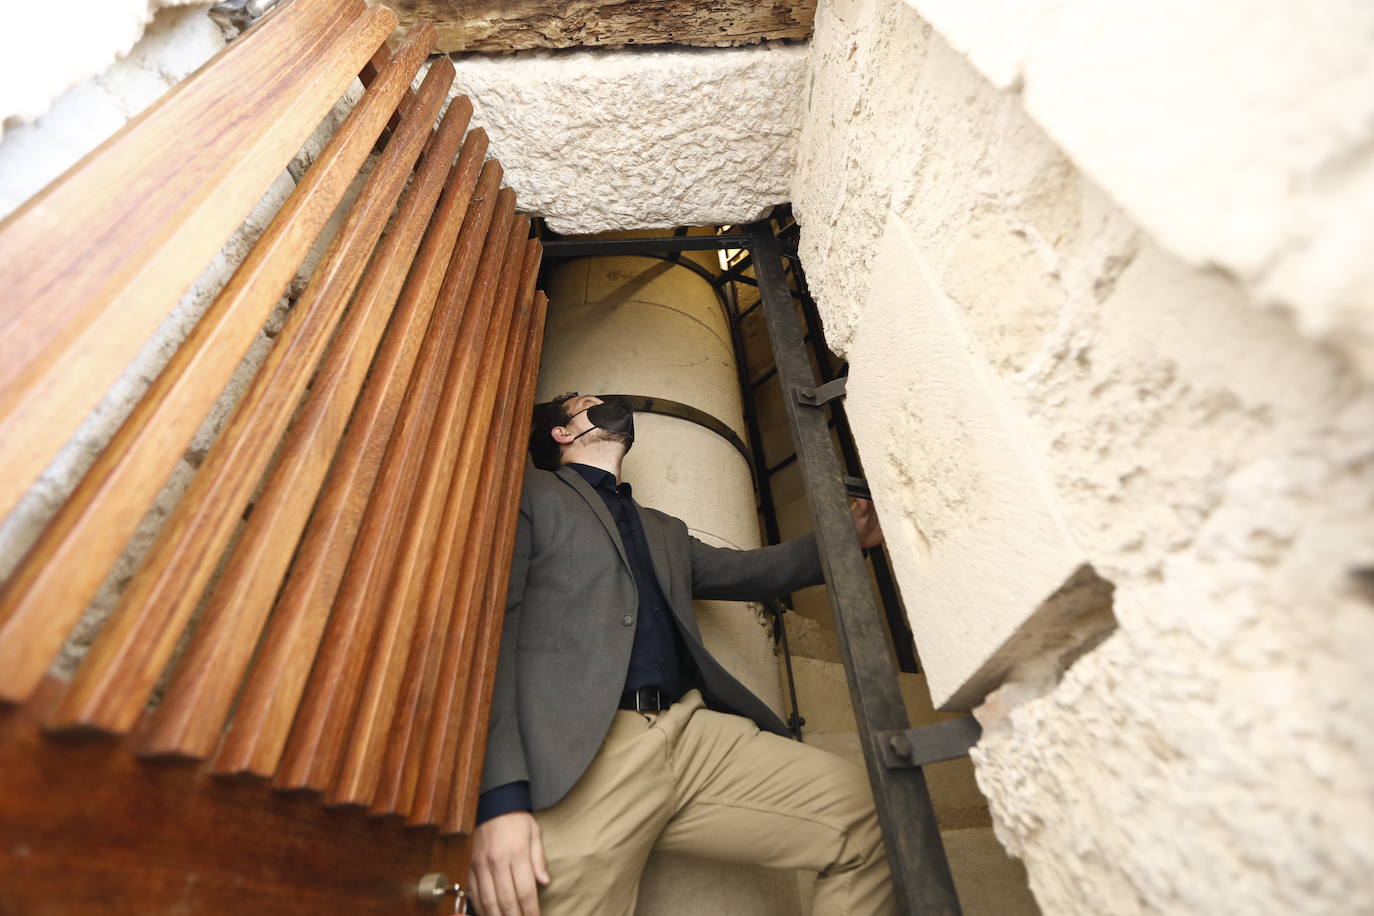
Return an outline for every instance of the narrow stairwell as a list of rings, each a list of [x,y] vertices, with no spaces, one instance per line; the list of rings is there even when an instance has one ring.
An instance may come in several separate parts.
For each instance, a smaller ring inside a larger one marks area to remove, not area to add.
[[[978,789],[970,759],[964,758],[927,766],[926,777],[964,916],[1038,916],[1040,911],[1028,887],[1025,871],[1019,860],[1008,857],[993,833],[986,799]],[[785,616],[800,711],[806,722],[802,732],[805,743],[858,760],[863,759],[836,637],[833,630],[816,620],[793,613]],[[899,674],[899,680],[913,728],[956,717],[936,711],[931,706],[923,674]],[[809,902],[813,877],[802,876],[802,900]],[[777,650],[781,677],[783,659]]]

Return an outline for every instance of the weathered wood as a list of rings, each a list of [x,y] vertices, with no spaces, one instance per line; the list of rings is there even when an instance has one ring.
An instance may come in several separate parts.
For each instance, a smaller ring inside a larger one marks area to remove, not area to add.
[[[426,331],[430,328],[435,303],[487,149],[486,133],[479,128],[469,133],[447,183],[341,445],[331,467],[278,601],[260,652],[216,762],[216,771],[270,776],[278,766],[344,570]],[[330,646],[336,650],[349,643],[356,621],[346,621],[342,613],[333,620]],[[462,97],[451,102],[441,131],[471,118],[472,105]],[[326,651],[319,661],[323,684],[335,681],[334,655]]]
[[[519,239],[509,295],[516,310],[501,344],[501,366],[495,384],[493,412],[502,422],[473,432],[480,437],[464,455],[457,472],[470,482],[457,499],[451,499],[444,534],[454,543],[443,568],[435,570],[425,596],[442,619],[431,648],[433,685],[422,735],[408,762],[416,788],[406,807],[409,824],[438,824],[451,786],[456,733],[463,712],[456,708],[461,684],[471,666],[471,647],[479,617],[481,593],[492,559],[492,536],[497,530],[505,456],[516,433],[510,418],[520,413],[516,399],[523,372],[523,359],[533,303],[533,293],[542,249],[537,240]]]
[[[501,511],[492,541],[495,559],[488,572],[479,618],[472,665],[458,685],[463,699],[457,704],[463,718],[452,726],[460,741],[451,773],[452,785],[440,833],[473,833],[496,669],[518,518],[520,491],[527,454],[522,433],[529,428],[540,364],[548,302],[544,292],[537,292],[523,363],[523,374],[512,419],[513,440],[506,456],[505,474],[501,484]]]
[[[506,339],[515,333],[523,338],[523,327],[517,331],[515,319],[525,244],[529,236],[529,219],[517,219],[512,226],[495,295],[490,327],[478,362],[476,347],[469,358],[471,366],[453,385],[462,403],[455,415],[449,453],[443,456],[443,500],[430,511],[437,521],[432,538],[414,541],[414,549],[427,554],[425,575],[414,578],[410,594],[394,588],[392,603],[417,601],[416,624],[371,810],[375,814],[399,813],[408,809],[418,770],[418,745],[431,727],[430,713],[453,604],[453,567],[472,531],[479,539],[486,526],[483,518],[471,511],[486,480],[477,472],[507,416],[497,405],[509,373]]]
[[[326,790],[335,777],[352,721],[378,620],[369,597],[388,583],[400,532],[394,522],[403,512],[434,416],[434,406],[457,339],[467,299],[496,207],[502,169],[495,160],[484,163],[435,307],[435,317],[426,335],[389,441],[381,471],[370,495],[341,583],[335,591],[334,608],[285,752],[274,777],[274,786]]]
[[[504,51],[537,48],[671,44],[706,46],[744,45],[772,39],[807,39],[812,32],[816,0],[615,0],[401,0],[379,0],[397,11],[399,19],[406,25],[425,20],[434,21],[439,33],[437,48],[443,51]]]
[[[359,18],[360,1],[304,0],[287,5],[269,24],[233,44],[0,223],[0,469],[0,516],[7,514],[60,447],[66,442],[298,150],[396,22],[392,12],[374,7]]]
[[[366,604],[382,616],[340,771],[327,797],[334,804],[370,804],[377,785],[383,752],[406,663],[418,605],[418,585],[423,582],[451,472],[457,413],[466,404],[475,368],[487,343],[487,331],[491,324],[496,285],[505,259],[514,212],[514,193],[508,187],[498,192],[497,209],[467,301],[459,341],[435,403],[435,415],[423,447],[424,459],[417,474],[406,475],[405,509],[388,518],[390,525],[401,529],[391,576],[366,596]]]
[[[415,883],[426,870],[465,875],[467,844],[451,840],[436,841],[432,831],[403,830],[398,824],[325,809],[312,797],[273,795],[262,785],[211,777],[204,765],[142,761],[131,755],[133,741],[74,741],[42,734],[39,724],[62,685],[50,679],[40,686],[31,705],[0,711],[0,912],[10,915],[96,913],[126,916],[173,912],[190,915],[318,913],[383,914],[436,912],[416,905]]]
[[[378,250],[296,416],[275,463],[202,614],[200,624],[155,715],[143,753],[205,757],[217,747],[224,723],[316,496],[352,410],[363,381],[466,126],[465,122],[447,126],[443,136],[430,134],[429,155],[410,184],[393,224]],[[427,133],[445,98],[454,73],[451,62],[442,58],[430,67],[416,98],[389,143],[408,149]]]
[[[404,119],[395,141],[389,143],[259,371],[133,580],[121,595],[120,604],[96,640],[49,723],[56,728],[83,727],[123,733],[136,722],[274,450],[351,295],[429,133],[430,121]],[[412,31],[376,85],[386,84],[394,93],[391,109],[432,46],[433,29],[422,25]],[[222,638],[244,643],[240,651],[251,652],[259,633],[229,629]],[[226,643],[218,651],[235,651]]]
[[[368,93],[352,111],[231,278],[0,593],[0,697],[18,702],[35,686],[193,438],[202,420],[220,394],[361,166],[394,105],[402,74],[391,85]]]

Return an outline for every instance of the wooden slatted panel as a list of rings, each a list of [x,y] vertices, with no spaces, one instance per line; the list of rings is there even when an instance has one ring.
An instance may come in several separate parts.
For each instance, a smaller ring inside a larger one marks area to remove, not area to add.
[[[439,521],[430,540],[416,540],[414,549],[426,555],[427,572],[410,593],[393,590],[392,603],[418,601],[410,649],[370,810],[375,814],[401,813],[409,808],[418,769],[418,744],[429,724],[429,708],[433,704],[438,665],[448,630],[452,597],[453,558],[460,554],[469,530],[480,527],[480,521],[471,514],[471,506],[484,481],[475,473],[491,443],[493,432],[504,420],[504,414],[493,409],[501,393],[500,385],[507,372],[504,339],[517,332],[512,318],[522,278],[523,251],[530,232],[528,219],[515,220],[508,242],[506,260],[495,296],[495,308],[482,359],[470,381],[458,381],[462,404],[454,423],[452,470],[443,469],[445,497],[432,513]]]
[[[283,169],[396,23],[394,15],[379,7],[364,10],[361,1],[297,0],[231,45],[0,224],[0,468],[0,516],[5,515],[88,414]]]
[[[524,436],[518,436],[507,451],[500,518],[493,537],[494,560],[486,572],[486,592],[479,622],[474,664],[468,672],[455,672],[455,677],[465,674],[460,683],[462,699],[457,705],[463,717],[452,726],[460,739],[456,762],[451,771],[452,786],[440,834],[473,833],[486,739],[512,561],[526,453]],[[542,290],[536,296],[519,393],[512,417],[512,430],[523,431],[529,428],[540,362],[548,302]]]
[[[420,349],[475,185],[487,145],[485,132],[476,128],[467,137],[411,271],[343,441],[331,467],[273,615],[261,649],[216,762],[216,771],[271,776],[277,767],[329,617],[329,613]],[[469,121],[473,107],[465,97],[450,102],[445,124]],[[336,630],[330,645],[346,645],[350,637]],[[323,658],[322,666],[332,681],[332,669]]]
[[[444,909],[420,907],[414,892],[416,878],[427,872],[466,874],[466,843],[455,839],[436,841],[432,831],[405,830],[400,822],[323,810],[316,799],[303,794],[271,796],[260,783],[211,777],[204,766],[138,760],[131,740],[57,741],[40,729],[48,700],[63,686],[48,678],[28,704],[0,709],[0,913],[11,916],[287,916],[291,914],[346,914],[350,916],[440,916]]]
[[[278,788],[327,790],[335,776],[360,692],[360,685],[378,621],[367,600],[373,580],[388,580],[400,532],[390,522],[401,512],[428,435],[445,370],[452,355],[484,243],[491,230],[503,170],[493,159],[483,166],[435,307],[435,319],[426,335],[397,420],[386,446],[386,457],[370,497],[341,582],[333,598],[334,608],[289,740],[273,781]],[[368,448],[382,445],[373,439]]]
[[[361,166],[406,85],[407,74],[393,66],[390,77],[365,93],[229,281],[0,593],[0,698],[17,702],[30,694],[190,443],[201,422],[222,391]]]
[[[514,218],[514,192],[507,188],[498,193],[497,211],[468,300],[459,340],[438,398],[419,473],[408,476],[403,510],[390,516],[388,522],[401,531],[393,569],[385,584],[379,579],[364,600],[371,614],[382,613],[382,620],[373,643],[371,658],[339,773],[327,798],[334,804],[370,804],[375,790],[386,740],[410,646],[419,597],[417,586],[422,583],[451,474],[459,411],[466,408],[476,370],[483,352],[490,349],[488,336],[497,284],[507,257],[509,236]]]
[[[378,49],[373,58],[364,66],[359,75],[361,81],[365,87],[370,87],[379,75],[390,58],[390,51],[385,45]],[[382,136],[388,136],[399,127],[401,117],[413,102],[415,97],[414,91],[408,88],[396,109],[382,132]]]
[[[518,410],[514,399],[521,379],[535,284],[542,248],[536,240],[521,241],[512,297],[518,307],[503,345],[502,367],[495,388],[494,413],[502,422],[483,430],[460,470],[468,484],[462,499],[450,501],[452,527],[446,534],[455,543],[445,569],[431,578],[432,590],[426,597],[444,617],[432,649],[433,684],[422,736],[410,753],[416,786],[404,809],[412,825],[438,823],[449,786],[456,743],[456,687],[471,667],[469,658],[486,569],[490,562],[498,489],[504,472],[502,460],[514,432],[509,420]]]
[[[217,746],[229,709],[316,496],[352,410],[363,380],[466,127],[466,119],[445,119],[443,133],[430,135],[425,159],[411,183],[391,229],[377,253],[291,427],[280,454],[202,614],[201,623],[154,718],[143,749],[144,753],[205,757]],[[452,62],[444,57],[431,66],[415,100],[389,142],[405,147],[427,131],[446,96],[454,74]]]
[[[277,338],[276,343],[138,573],[122,595],[118,608],[92,647],[49,724],[57,728],[82,727],[122,733],[134,725],[143,708],[268,461],[353,290],[429,132],[432,115],[426,119],[406,119],[370,175],[358,199]],[[433,27],[414,28],[392,60],[403,73],[414,75],[434,41]],[[255,645],[257,633],[248,636]]]

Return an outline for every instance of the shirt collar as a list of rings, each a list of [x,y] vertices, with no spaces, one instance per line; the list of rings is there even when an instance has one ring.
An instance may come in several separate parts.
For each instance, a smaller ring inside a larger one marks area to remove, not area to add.
[[[573,462],[565,465],[578,473],[593,488],[622,493],[627,496],[631,495],[631,487],[629,483],[617,484],[617,477],[612,473],[596,467],[580,463]]]

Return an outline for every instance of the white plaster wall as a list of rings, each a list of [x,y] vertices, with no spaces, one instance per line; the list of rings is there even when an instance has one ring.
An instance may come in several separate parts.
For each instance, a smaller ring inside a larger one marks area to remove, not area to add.
[[[619,257],[577,260],[558,267],[550,278],[550,308],[536,398],[542,401],[566,392],[633,394],[669,398],[705,410],[738,431],[743,425],[742,408],[727,325],[710,286],[693,272],[652,259]],[[636,416],[636,441],[621,469],[640,503],[683,518],[692,535],[713,546],[752,548],[760,545],[749,467],[742,456],[720,436],[690,422],[642,412]],[[704,912],[758,916],[792,916],[800,910],[796,883],[788,872],[724,865],[688,857],[654,854],[646,868],[637,912],[663,916],[692,916]],[[743,602],[693,602],[704,641],[721,663],[780,714],[781,690],[768,630],[758,607]]]
[[[819,6],[794,201],[802,226],[802,256],[832,344],[853,360],[848,408],[905,594],[941,559],[938,535],[924,553],[904,534],[943,500],[947,537],[965,536],[964,554],[985,553],[980,567],[948,566],[949,578],[1000,575],[1025,547],[1025,525],[985,525],[977,506],[989,487],[960,463],[970,455],[963,417],[916,414],[913,406],[957,372],[978,374],[1012,459],[1043,482],[1042,510],[1057,515],[1065,540],[1114,587],[1115,631],[1067,668],[1030,656],[978,710],[987,730],[974,758],[1000,840],[1027,863],[1032,888],[1047,914],[1348,914],[1374,911],[1374,705],[1365,682],[1374,647],[1374,609],[1350,571],[1374,563],[1374,396],[1352,354],[1310,339],[1295,317],[1259,308],[1265,293],[1244,276],[1191,263],[1150,233],[1033,120],[1018,92],[994,86],[901,0],[835,0]],[[941,664],[974,667],[996,646],[925,641],[950,622],[923,618],[924,600],[907,601],[932,683]],[[941,352],[950,369],[891,342],[919,327],[925,299],[953,322]],[[911,287],[874,289],[875,264],[897,260],[911,269]],[[986,609],[976,604],[942,611],[973,618]]]
[[[1195,266],[1215,265],[1236,276],[1258,305],[1274,303],[1291,308],[1304,331],[1348,350],[1374,375],[1374,263],[1367,255],[1374,238],[1374,117],[1374,6],[1360,0],[1211,0],[1133,0],[1105,4],[1088,0],[906,0],[998,88],[1020,88],[1026,110],[1070,157],[1163,246]]]
[[[475,121],[489,130],[492,156],[499,158],[525,212],[545,216],[552,231],[567,234],[623,229],[745,222],[786,200],[796,147],[806,47],[773,43],[754,47],[719,49],[677,48],[600,51],[525,52],[511,56],[458,56],[454,92],[471,96]]]
[[[60,21],[53,18],[53,7],[44,3],[10,3],[4,9],[6,34],[19,40],[8,41],[0,64],[0,124],[5,130],[43,114],[62,93],[104,71],[108,66],[131,50],[160,9],[182,6],[209,7],[203,0],[73,0],[62,4]],[[181,65],[175,52],[164,59],[170,73],[178,70]]]

